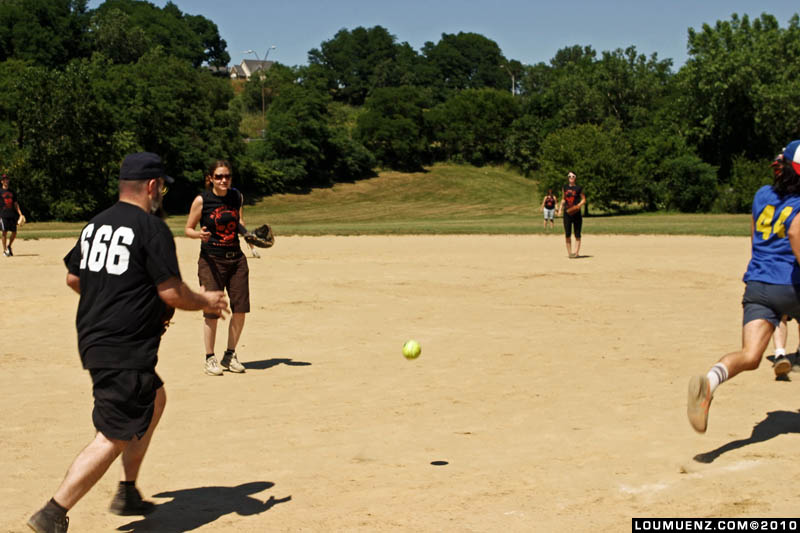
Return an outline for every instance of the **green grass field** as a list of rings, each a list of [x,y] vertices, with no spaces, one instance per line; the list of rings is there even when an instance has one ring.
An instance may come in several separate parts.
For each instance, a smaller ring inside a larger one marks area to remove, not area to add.
[[[541,199],[533,181],[501,167],[478,168],[451,164],[438,164],[421,173],[381,172],[378,177],[351,183],[338,184],[331,188],[314,190],[308,194],[281,194],[265,198],[245,208],[245,219],[250,228],[265,222],[272,224],[277,234],[286,235],[470,234],[529,234],[542,233]],[[749,232],[749,215],[721,215],[666,213],[662,212],[620,216],[592,216],[584,220],[584,232],[588,234],[679,234],[721,236],[747,236]],[[83,223],[29,223],[18,233],[20,238],[76,237]],[[182,235],[186,214],[168,217],[167,222],[176,235]],[[559,229],[561,222],[558,218],[556,224]]]

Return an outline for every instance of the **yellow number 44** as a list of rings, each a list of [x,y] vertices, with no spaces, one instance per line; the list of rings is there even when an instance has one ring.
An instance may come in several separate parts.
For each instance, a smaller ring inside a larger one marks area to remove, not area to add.
[[[771,225],[775,210],[775,206],[771,205],[766,205],[756,220],[756,231],[761,233],[763,241],[769,239],[772,234],[776,235],[780,238],[784,238],[786,234],[784,222],[794,210],[791,206],[787,206],[782,209],[776,221]]]

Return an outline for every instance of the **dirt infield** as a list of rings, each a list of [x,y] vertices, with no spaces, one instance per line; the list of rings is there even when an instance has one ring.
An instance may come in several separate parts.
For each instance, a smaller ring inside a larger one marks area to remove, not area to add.
[[[694,434],[684,416],[688,376],[702,372],[740,341],[742,276],[750,249],[746,238],[584,236],[583,258],[567,259],[562,235],[542,236],[372,237],[279,237],[276,246],[250,262],[253,311],[248,317],[239,351],[246,375],[204,376],[200,313],[179,312],[162,345],[159,368],[169,401],[138,481],[143,494],[160,505],[148,518],[117,517],[106,512],[119,471],[118,463],[71,512],[71,531],[232,532],[295,531],[622,531],[631,528],[631,517],[768,517],[797,515],[798,503],[792,491],[800,472],[797,434],[800,430],[800,374],[790,374],[794,382],[776,382],[768,363],[719,387],[705,436]],[[62,259],[72,242],[65,240],[17,241],[14,258],[0,258],[3,298],[0,386],[6,414],[0,430],[0,532],[25,531],[25,519],[52,495],[72,459],[92,437],[90,380],[78,361],[74,323],[77,296],[65,286]],[[197,241],[177,240],[183,276],[196,288]],[[416,361],[404,360],[400,349],[407,338],[420,340],[423,355]],[[796,328],[791,328],[789,348],[797,342]]]

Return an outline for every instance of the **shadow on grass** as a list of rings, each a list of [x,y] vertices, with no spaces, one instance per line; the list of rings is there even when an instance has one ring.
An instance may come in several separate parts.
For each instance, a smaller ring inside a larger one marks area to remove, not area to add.
[[[288,366],[310,366],[311,362],[295,361],[289,358],[274,358],[265,360],[245,362],[242,363],[245,368],[249,370],[265,370],[281,364],[284,364]]]
[[[117,531],[141,532],[177,533],[191,531],[211,523],[223,516],[232,513],[242,516],[250,516],[262,513],[281,503],[290,502],[291,496],[277,498],[271,496],[265,501],[250,496],[275,486],[272,482],[263,481],[247,483],[233,487],[214,486],[193,488],[159,493],[154,497],[163,498],[172,498],[172,500],[164,503],[158,504],[153,512],[147,516],[118,527]]]
[[[783,434],[800,433],[800,411],[796,412],[790,411],[775,411],[767,413],[767,418],[755,425],[749,438],[736,440],[728,443],[714,450],[694,456],[694,460],[701,463],[711,463],[724,453],[741,448],[748,445],[766,441]]]

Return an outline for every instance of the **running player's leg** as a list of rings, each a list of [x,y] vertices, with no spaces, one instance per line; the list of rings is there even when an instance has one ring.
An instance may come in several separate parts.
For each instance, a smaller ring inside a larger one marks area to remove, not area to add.
[[[163,385],[157,389],[156,394],[153,413],[151,421],[145,434],[140,438],[134,437],[122,453],[122,466],[121,481],[133,482],[137,479],[140,467],[150,442],[155,429],[164,411],[166,400],[166,395]]]
[[[58,504],[68,510],[72,508],[96,483],[103,475],[117,457],[125,448],[128,442],[105,437],[102,433],[98,432],[93,441],[83,449],[73,462],[53,498]]]
[[[707,427],[708,413],[714,392],[721,383],[747,370],[753,370],[758,367],[775,329],[773,323],[765,319],[756,319],[748,322],[743,326],[742,337],[742,349],[725,355],[709,371],[705,376],[694,376],[690,381],[687,408],[687,413],[690,423],[697,432],[705,432]]]
[[[730,379],[743,371],[754,370],[758,367],[775,329],[775,327],[770,321],[763,319],[757,319],[749,322],[743,326],[742,345],[742,349],[725,355],[720,361],[727,369],[727,375],[726,379]]]
[[[780,323],[776,329],[773,336],[773,340],[776,358],[786,354],[786,343],[788,335],[787,320],[787,316],[783,315]]]
[[[786,354],[786,343],[788,335],[787,320],[787,315],[781,316],[781,321],[775,331],[773,338],[775,349],[775,356],[773,362],[773,370],[776,376],[783,376],[789,373],[792,369],[792,362]]]

